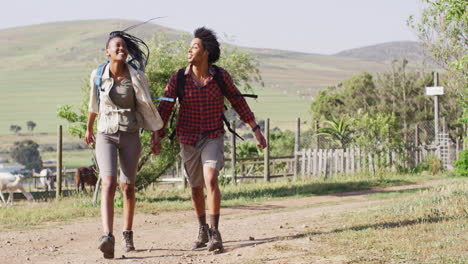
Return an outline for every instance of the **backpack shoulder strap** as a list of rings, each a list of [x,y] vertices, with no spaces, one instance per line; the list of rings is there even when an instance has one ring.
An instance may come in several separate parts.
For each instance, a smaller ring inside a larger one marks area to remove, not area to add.
[[[176,90],[176,95],[179,101],[179,103],[181,102],[183,97],[184,97],[185,75],[185,68],[180,68],[177,73]],[[177,114],[177,109],[175,109],[172,114],[170,120],[170,126],[173,130],[171,134],[170,133],[169,138],[172,142],[176,135],[176,131],[174,127],[174,119]]]
[[[105,68],[109,62],[106,62],[106,63],[99,65],[97,69],[96,68],[96,73],[94,78],[94,82],[96,89],[97,103],[99,109],[100,99],[100,92],[102,88],[101,87],[102,82],[102,78],[104,71]]]
[[[176,90],[176,94],[180,102],[184,96],[185,77],[185,68],[182,68],[178,70],[177,75]]]
[[[227,90],[225,81],[224,80],[223,76],[218,66],[214,65],[212,65],[215,71],[214,77],[213,77],[218,84],[220,88],[223,95],[226,95],[226,90]],[[224,112],[221,117],[227,128],[231,133],[239,138],[239,139],[244,140],[239,134],[235,132],[235,130],[231,127],[230,122],[229,122],[224,114]],[[226,105],[225,104],[224,108],[227,109]]]
[[[224,80],[223,76],[218,66],[214,65],[212,65],[215,71],[214,77],[213,77],[219,86],[223,95],[227,94],[226,93],[226,84]]]

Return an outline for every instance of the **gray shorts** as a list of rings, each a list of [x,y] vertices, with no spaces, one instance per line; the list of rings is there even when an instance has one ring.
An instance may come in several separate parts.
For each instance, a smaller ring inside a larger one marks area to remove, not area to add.
[[[224,134],[216,138],[203,138],[194,146],[180,143],[181,152],[180,153],[184,167],[186,176],[190,187],[197,187],[204,184],[203,168],[213,168],[219,171],[224,167]]]
[[[135,184],[138,163],[142,147],[141,144],[138,132],[127,132],[119,131],[114,134],[110,134],[98,133],[96,139],[96,157],[99,169],[100,176],[117,176],[117,156],[119,156],[120,168],[120,183]]]

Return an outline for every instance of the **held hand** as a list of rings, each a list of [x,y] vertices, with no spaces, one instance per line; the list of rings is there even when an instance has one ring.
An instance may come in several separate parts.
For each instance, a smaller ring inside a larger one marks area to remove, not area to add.
[[[93,129],[87,129],[85,135],[85,141],[87,145],[90,145],[95,144],[95,137]]]
[[[260,129],[257,129],[255,133],[255,136],[258,143],[257,146],[258,147],[261,149],[263,149],[267,147],[267,144],[265,139]]]
[[[161,151],[162,146],[161,145],[160,138],[158,132],[153,131],[153,134],[151,138],[151,150],[154,155],[159,155]]]

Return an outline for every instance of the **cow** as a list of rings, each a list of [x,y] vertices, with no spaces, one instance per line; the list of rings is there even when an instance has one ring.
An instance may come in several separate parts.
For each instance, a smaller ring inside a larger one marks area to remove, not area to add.
[[[20,190],[29,202],[33,202],[34,200],[33,196],[23,188],[24,175],[14,174],[13,174],[9,172],[0,172],[0,196],[4,204],[8,204],[13,205],[13,194],[15,190]],[[5,202],[5,199],[3,195],[2,191],[8,191],[9,193],[8,202]],[[1,202],[0,206],[2,206]]]
[[[48,190],[54,191],[54,184],[56,176],[56,174],[52,172],[52,170],[48,168],[45,168],[41,170],[39,174],[41,184],[44,186],[45,191],[50,191]]]
[[[95,188],[97,181],[95,167],[94,165],[90,167],[85,167],[77,168],[75,174],[75,182],[77,191],[80,191],[79,190],[81,186],[81,191],[86,191],[85,186],[85,184],[91,187]]]

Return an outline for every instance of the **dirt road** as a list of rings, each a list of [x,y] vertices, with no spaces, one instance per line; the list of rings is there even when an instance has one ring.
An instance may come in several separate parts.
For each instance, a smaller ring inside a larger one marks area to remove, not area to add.
[[[292,251],[273,250],[276,244],[288,240],[303,251],[313,250],[313,241],[309,241],[304,234],[327,232],[327,219],[334,214],[338,214],[344,211],[372,206],[382,202],[382,200],[370,200],[365,197],[371,193],[417,188],[440,183],[440,181],[431,181],[420,185],[411,185],[364,191],[265,202],[247,206],[223,208],[220,226],[224,242],[225,252],[221,254],[213,254],[203,249],[191,250],[190,245],[196,235],[198,225],[192,211],[148,214],[137,214],[134,227],[136,252],[126,253],[122,251],[122,232],[116,232],[116,260],[104,260],[97,248],[98,238],[100,234],[100,219],[95,218],[73,223],[66,223],[58,227],[51,227],[26,231],[1,232],[0,237],[0,264],[27,263],[168,263],[174,264],[184,263],[343,263],[339,256],[335,260],[309,254],[309,259],[304,259]],[[117,218],[115,230],[121,230],[122,219]]]

